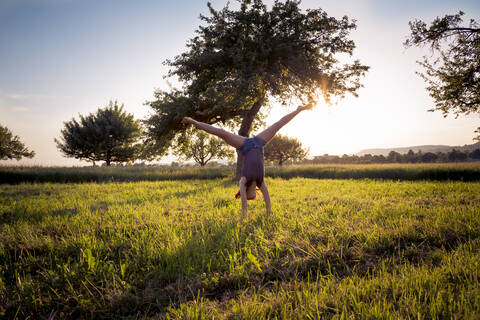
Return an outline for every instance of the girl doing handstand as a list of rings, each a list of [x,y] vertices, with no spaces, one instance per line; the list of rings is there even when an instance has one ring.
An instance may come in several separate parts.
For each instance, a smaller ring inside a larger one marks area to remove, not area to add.
[[[263,146],[269,142],[280,129],[290,121],[299,113],[304,110],[311,109],[313,104],[300,106],[294,111],[288,114],[272,125],[257,135],[251,138],[247,138],[224,130],[205,123],[200,122],[188,117],[183,118],[182,123],[187,124],[192,124],[198,128],[223,139],[228,144],[240,151],[243,156],[242,174],[239,183],[240,190],[239,192],[242,204],[242,218],[247,214],[247,200],[254,200],[256,197],[256,186],[262,192],[266,207],[267,215],[271,213],[271,204],[268,189],[264,180],[264,169]]]

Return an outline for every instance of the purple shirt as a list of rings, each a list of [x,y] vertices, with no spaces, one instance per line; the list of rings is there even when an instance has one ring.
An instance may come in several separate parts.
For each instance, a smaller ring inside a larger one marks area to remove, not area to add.
[[[256,180],[256,186],[259,187],[262,185],[264,177],[264,168],[263,147],[266,143],[260,138],[256,136],[252,138],[246,138],[243,144],[239,149],[243,156],[244,156],[242,170],[242,176],[245,176],[246,180],[247,180],[246,185],[248,187]]]

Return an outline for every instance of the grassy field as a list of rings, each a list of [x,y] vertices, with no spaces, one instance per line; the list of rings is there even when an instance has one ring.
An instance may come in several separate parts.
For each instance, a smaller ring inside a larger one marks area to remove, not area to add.
[[[203,179],[216,179],[234,176],[234,168],[226,166],[212,167],[175,167],[167,166],[135,167],[131,166],[121,167],[0,167],[0,183],[6,183],[13,184],[27,182],[57,182],[61,183],[100,182],[153,181]],[[466,163],[414,164],[378,164],[356,165],[349,164],[319,165],[301,165],[280,167],[276,166],[267,166],[265,172],[267,176],[288,179],[297,177],[323,179],[375,179],[406,180],[413,181],[417,180],[452,181],[480,181],[480,162],[470,162]]]
[[[265,217],[263,200],[250,202],[248,218],[240,220],[240,202],[233,199],[237,186],[225,178],[208,180],[110,183],[0,185],[0,312],[7,318],[63,318],[96,318],[239,319],[396,318],[435,319],[446,318],[475,319],[480,313],[480,183],[446,181],[336,180],[267,178],[273,203],[273,215]]]

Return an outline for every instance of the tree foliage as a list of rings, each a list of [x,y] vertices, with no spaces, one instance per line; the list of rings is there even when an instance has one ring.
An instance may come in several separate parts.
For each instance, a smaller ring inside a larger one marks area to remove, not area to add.
[[[462,161],[466,160],[468,156],[469,155],[465,153],[454,149],[448,154],[448,159],[453,162]]]
[[[35,151],[29,151],[25,146],[20,140],[19,136],[14,136],[12,132],[6,127],[0,125],[0,160],[14,159],[19,160],[23,157],[31,158],[35,155]]]
[[[158,154],[163,154],[170,145],[188,142],[188,133],[180,123],[182,117],[189,116],[206,123],[219,123],[231,127],[239,127],[238,134],[247,136],[257,121],[262,119],[262,111],[274,100],[284,103],[298,99],[311,99],[321,92],[326,100],[330,101],[333,96],[342,97],[348,92],[354,95],[361,86],[359,79],[369,69],[358,61],[343,64],[337,59],[337,54],[352,55],[355,45],[348,37],[350,31],[356,28],[355,22],[346,17],[338,19],[329,16],[321,9],[312,9],[304,12],[299,8],[300,1],[275,1],[270,10],[259,0],[242,0],[238,10],[231,9],[228,5],[217,11],[208,3],[209,16],[199,16],[203,23],[196,31],[196,36],[189,40],[185,52],[166,62],[171,68],[168,76],[177,78],[183,86],[177,90],[155,92],[155,100],[147,103],[155,113],[145,121],[152,150]]]
[[[110,101],[108,106],[104,108],[99,108],[96,113],[91,113],[86,116],[79,115],[79,120],[73,119],[64,123],[64,127],[61,131],[61,135],[60,139],[55,139],[58,149],[66,156],[93,162],[100,161],[105,161],[107,166],[114,162],[128,162],[133,161],[140,156],[141,149],[141,145],[137,143],[141,136],[141,126],[139,121],[134,119],[133,115],[126,112],[123,105],[119,106],[117,102]]]
[[[416,20],[409,22],[411,33],[410,37],[404,43],[406,47],[429,45],[432,51],[439,55],[429,60],[425,55],[419,63],[426,71],[418,74],[427,82],[427,89],[430,95],[434,99],[435,105],[430,111],[440,110],[445,116],[451,112],[456,115],[480,112],[480,28],[479,23],[471,19],[467,25],[462,25],[464,12],[460,11],[457,15],[446,15],[442,18],[438,17],[429,25],[420,20]]]
[[[264,148],[264,156],[267,161],[277,162],[280,166],[287,161],[299,161],[304,159],[308,154],[309,150],[303,148],[301,142],[295,138],[277,134],[272,139]]]
[[[183,157],[186,159],[192,159],[201,166],[205,166],[210,161],[214,159],[225,159],[232,160],[235,154],[232,148],[226,144],[223,140],[210,135],[202,131],[196,130],[192,138],[187,145],[179,145],[175,150],[175,154]]]
[[[434,154],[436,153],[429,152],[427,152],[421,155],[421,156],[419,155],[420,162],[429,163],[434,162],[438,159],[438,155]]]

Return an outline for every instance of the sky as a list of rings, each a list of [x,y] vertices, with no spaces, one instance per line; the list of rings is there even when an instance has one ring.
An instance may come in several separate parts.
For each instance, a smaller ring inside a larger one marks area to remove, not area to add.
[[[33,159],[0,161],[1,165],[83,166],[88,162],[63,157],[56,147],[53,138],[58,138],[64,122],[76,117],[90,113],[116,99],[138,119],[146,118],[152,112],[145,102],[152,100],[155,89],[168,90],[166,76],[168,69],[163,62],[186,50],[186,43],[200,24],[199,14],[208,14],[207,1],[193,0],[166,1],[142,0],[133,1],[117,0],[0,0],[0,125],[6,126],[37,154]],[[480,20],[480,2],[471,0],[450,1],[440,0],[393,1],[375,0],[303,0],[301,8],[322,8],[330,15],[338,18],[344,15],[357,20],[357,29],[349,35],[357,45],[352,57],[371,67],[362,81],[364,87],[358,91],[359,98],[348,96],[333,107],[320,102],[314,110],[302,113],[279,132],[297,138],[310,150],[310,156],[326,154],[352,154],[368,148],[402,147],[431,144],[456,145],[471,144],[475,129],[480,126],[480,116],[476,115],[444,118],[440,112],[426,112],[434,106],[423,81],[415,72],[423,69],[415,62],[425,55],[432,55],[427,48],[404,48],[403,43],[409,33],[408,22],[417,18],[429,22],[438,16],[464,11],[467,19]],[[274,106],[266,119],[267,126],[297,107]],[[223,0],[212,0],[212,5],[219,9],[227,3]],[[170,162],[176,158],[166,157],[161,161]]]

